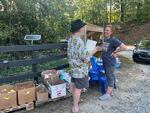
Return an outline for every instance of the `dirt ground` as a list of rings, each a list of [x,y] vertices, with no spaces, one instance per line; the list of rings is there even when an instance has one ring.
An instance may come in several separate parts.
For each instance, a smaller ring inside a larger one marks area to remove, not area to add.
[[[114,96],[113,96],[112,100],[105,102],[99,100],[98,97],[101,95],[98,89],[100,89],[98,87],[94,86],[90,88],[89,89],[86,93],[82,94],[82,97],[84,101],[83,103],[80,103],[80,108],[86,113],[150,113],[150,65],[138,64],[134,63],[130,60],[126,58],[121,57],[122,65],[121,69],[118,71],[116,71],[116,75],[118,80],[117,84],[117,88],[114,92]],[[29,112],[32,113],[70,113],[71,103],[71,97],[55,102],[48,103],[35,108],[35,110]],[[20,111],[17,113],[25,113],[28,111]]]

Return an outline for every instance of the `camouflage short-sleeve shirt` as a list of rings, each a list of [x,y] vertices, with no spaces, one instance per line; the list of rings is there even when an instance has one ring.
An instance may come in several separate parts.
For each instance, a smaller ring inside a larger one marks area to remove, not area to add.
[[[79,37],[75,36],[72,36],[68,41],[68,49],[67,49],[69,61],[70,71],[73,78],[82,78],[88,75],[88,70],[90,58],[90,52],[86,49],[84,41]]]

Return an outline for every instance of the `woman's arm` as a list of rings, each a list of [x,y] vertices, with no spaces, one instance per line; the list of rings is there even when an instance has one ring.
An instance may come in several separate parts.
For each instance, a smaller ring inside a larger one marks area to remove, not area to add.
[[[126,51],[127,50],[127,46],[126,45],[122,43],[112,54],[112,56],[116,57],[118,55],[116,54],[122,51]]]
[[[92,56],[93,55],[98,51],[101,51],[103,49],[99,46],[95,47],[96,48],[92,51],[91,51],[90,55]]]

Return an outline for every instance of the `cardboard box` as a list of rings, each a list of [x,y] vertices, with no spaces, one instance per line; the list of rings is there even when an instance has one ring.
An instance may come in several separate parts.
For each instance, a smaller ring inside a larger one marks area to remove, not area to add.
[[[47,81],[48,80],[53,84],[55,84],[59,79],[59,72],[58,74],[57,70],[53,70],[55,69],[51,70],[48,70],[44,71],[41,73],[43,80],[43,81],[46,85],[45,80]]]
[[[28,81],[28,82],[21,83],[17,83],[16,86],[16,90],[18,91],[17,95],[18,93],[18,104],[20,105],[28,103],[35,101],[35,86],[33,82],[32,81]]]
[[[53,84],[49,82],[48,86],[48,90],[50,94],[52,99],[60,97],[66,96],[66,83],[63,81],[61,80],[57,80],[59,81],[55,82],[55,84]]]
[[[6,109],[10,107],[16,107],[17,105],[17,96],[15,87],[11,85],[2,85],[4,86],[0,86],[0,111],[2,109]]]
[[[48,92],[47,88],[43,85],[38,85],[36,88],[36,98],[37,102],[48,101]]]
[[[47,71],[43,71],[41,74],[43,79],[43,83],[47,86],[48,90],[48,91],[50,94],[52,99],[64,96],[66,96],[66,83],[63,81],[59,79],[59,74],[57,70],[45,70]]]

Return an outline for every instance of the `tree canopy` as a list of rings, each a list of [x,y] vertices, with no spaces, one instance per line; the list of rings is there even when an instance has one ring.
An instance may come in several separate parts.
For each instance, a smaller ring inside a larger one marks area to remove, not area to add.
[[[25,44],[23,37],[27,34],[38,34],[42,35],[42,39],[40,43],[47,43],[56,42],[65,37],[68,36],[70,27],[70,22],[75,19],[79,18],[89,23],[103,26],[104,24],[117,22],[121,22],[125,23],[131,21],[135,21],[141,23],[148,21],[150,18],[150,0],[1,0],[0,3],[0,44],[2,45],[15,44]]]

